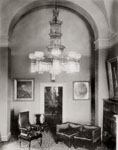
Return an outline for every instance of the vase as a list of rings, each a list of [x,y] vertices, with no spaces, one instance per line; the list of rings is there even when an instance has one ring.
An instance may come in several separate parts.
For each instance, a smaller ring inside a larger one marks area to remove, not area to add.
[[[44,114],[41,114],[40,117],[40,122],[42,125],[45,121],[45,117]]]

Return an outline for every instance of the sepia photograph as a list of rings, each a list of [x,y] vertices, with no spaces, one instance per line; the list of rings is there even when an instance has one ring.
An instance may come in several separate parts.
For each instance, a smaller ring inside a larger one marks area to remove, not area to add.
[[[33,100],[34,92],[33,94],[34,90],[34,80],[28,79],[14,79],[14,100],[17,101],[24,100],[28,101],[29,99],[29,101]]]
[[[74,94],[74,98],[75,100],[79,99],[82,100],[83,99],[84,100],[89,99],[90,92],[89,94],[90,91],[89,86],[89,82],[85,81],[78,81],[74,82],[74,86],[73,84],[74,88],[73,86],[74,90],[73,88],[74,92],[73,90]]]
[[[0,0],[0,150],[118,150],[118,0]]]

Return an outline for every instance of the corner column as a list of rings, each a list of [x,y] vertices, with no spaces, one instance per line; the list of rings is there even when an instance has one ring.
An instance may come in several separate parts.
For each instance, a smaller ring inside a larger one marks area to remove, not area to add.
[[[114,115],[116,119],[116,150],[118,150],[118,115]]]
[[[10,131],[10,93],[9,95],[10,88],[8,87],[9,85],[9,78],[8,73],[9,75],[8,68],[9,63],[8,60],[9,53],[7,41],[5,43],[3,39],[4,38],[0,38],[0,140],[3,141],[8,141],[9,138],[11,134]]]

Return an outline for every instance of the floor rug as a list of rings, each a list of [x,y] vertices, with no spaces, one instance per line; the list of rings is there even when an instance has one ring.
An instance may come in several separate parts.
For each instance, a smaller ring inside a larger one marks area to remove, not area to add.
[[[60,143],[56,144],[50,132],[44,132],[43,135],[42,146],[40,146],[39,141],[40,140],[34,140],[32,141],[30,150],[75,150],[75,148],[73,146],[70,148],[66,146],[63,142],[58,142]],[[22,144],[20,148],[19,141],[14,138],[11,138],[9,142],[5,142],[5,143],[0,145],[0,150],[29,150],[28,146],[28,142],[24,141],[22,141]],[[81,148],[78,147],[76,150],[89,150],[85,148],[83,148],[85,147]],[[95,149],[98,150],[108,150],[103,147],[103,149],[101,148]]]

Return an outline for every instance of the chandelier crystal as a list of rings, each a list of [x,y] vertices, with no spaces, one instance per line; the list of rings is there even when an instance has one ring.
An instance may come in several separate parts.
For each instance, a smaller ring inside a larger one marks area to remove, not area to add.
[[[44,73],[45,72],[49,72],[54,78],[54,76],[59,74],[64,71],[64,72],[69,73],[75,73],[80,71],[80,66],[79,62],[81,57],[81,54],[76,51],[72,51],[67,54],[68,55],[64,54],[64,52],[65,46],[61,45],[61,39],[62,35],[61,30],[62,21],[58,20],[59,11],[56,7],[54,10],[53,8],[53,19],[49,22],[50,24],[50,34],[49,32],[50,40],[50,45],[47,46],[47,54],[43,54],[45,53],[41,51],[35,51],[34,53],[30,53],[29,56],[30,61],[31,59],[31,72],[36,72],[40,74]]]

